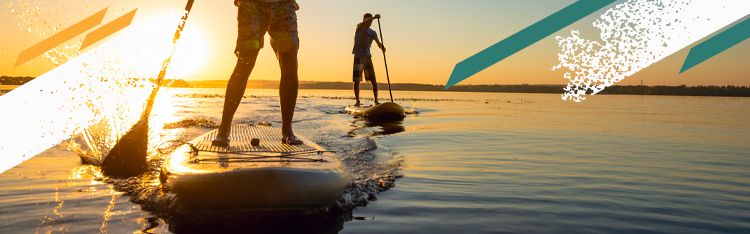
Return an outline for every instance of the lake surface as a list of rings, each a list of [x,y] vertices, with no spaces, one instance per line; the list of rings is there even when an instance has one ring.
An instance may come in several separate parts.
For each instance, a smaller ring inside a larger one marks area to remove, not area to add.
[[[127,190],[154,190],[159,184],[149,184],[146,175],[137,183],[146,185],[136,188],[121,185],[131,181],[113,181],[102,177],[97,167],[81,165],[79,156],[66,144],[61,144],[0,175],[0,233],[61,232],[163,233],[239,230],[272,230],[357,233],[750,233],[750,98],[646,96],[602,95],[591,97],[583,103],[562,102],[558,94],[422,92],[394,92],[398,102],[417,113],[411,114],[401,123],[373,125],[343,113],[343,108],[354,102],[350,91],[301,90],[295,120],[295,131],[341,153],[349,162],[361,187],[373,186],[361,190],[369,202],[366,206],[360,201],[352,211],[314,214],[321,217],[290,218],[279,222],[253,222],[263,218],[246,216],[234,217],[230,224],[171,217],[155,208],[158,199],[143,198],[147,193]],[[154,111],[159,120],[155,145],[175,138],[188,140],[212,129],[220,119],[223,96],[222,89],[167,89],[162,92]],[[277,90],[248,90],[234,122],[267,121],[279,127]],[[363,89],[362,97],[370,97],[370,92]]]

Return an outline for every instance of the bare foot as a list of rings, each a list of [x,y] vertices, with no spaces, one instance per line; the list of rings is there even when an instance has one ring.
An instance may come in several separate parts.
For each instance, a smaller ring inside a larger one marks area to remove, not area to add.
[[[220,128],[216,137],[212,141],[212,145],[215,146],[224,147],[228,147],[229,145],[229,132],[227,131],[222,130],[220,126]]]
[[[354,106],[358,106],[357,107],[361,105],[361,103],[360,102],[356,102],[354,105]]]
[[[282,142],[283,144],[294,145],[299,145],[303,144],[303,141],[299,139],[295,136],[293,135],[289,135],[291,136],[285,136],[282,138]]]
[[[224,147],[228,147],[229,145],[229,140],[228,136],[220,134],[218,134],[212,142],[212,145],[215,146]]]

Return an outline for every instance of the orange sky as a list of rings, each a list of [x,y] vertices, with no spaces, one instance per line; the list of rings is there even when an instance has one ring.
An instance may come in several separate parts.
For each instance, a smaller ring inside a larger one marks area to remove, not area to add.
[[[444,84],[449,76],[454,64],[573,2],[572,0],[559,1],[473,0],[469,1],[399,0],[365,1],[359,0],[299,0],[302,9],[298,12],[301,43],[300,53],[300,80],[335,81],[351,81],[351,51],[354,27],[364,12],[381,13],[392,81],[399,83],[415,83]],[[135,8],[139,9],[135,20],[141,20],[150,15],[162,13],[169,8],[183,8],[185,0],[133,1],[109,1],[77,0],[55,1],[10,0],[4,1],[0,15],[0,30],[7,35],[0,38],[0,75],[21,76],[37,76],[55,67],[47,59],[39,58],[17,68],[12,67],[19,52],[51,35],[56,25],[59,31],[105,7],[111,7],[104,22],[108,22]],[[202,49],[203,58],[194,58],[198,63],[193,73],[180,78],[194,80],[209,80],[228,79],[236,60],[232,53],[236,37],[236,9],[231,0],[197,0],[186,30],[201,37],[200,43],[179,47],[177,51]],[[682,51],[625,80],[620,84],[637,84],[642,81],[648,85],[728,85],[750,85],[750,68],[745,65],[750,53],[750,42],[746,41],[681,75],[677,73],[688,50]],[[560,71],[550,71],[557,62],[556,54],[559,50],[553,35],[467,80],[462,84],[561,84],[566,82]],[[264,48],[250,79],[278,80],[279,75],[277,62],[270,48]],[[555,34],[568,35],[571,29],[581,29],[584,37],[593,38],[598,35],[592,30],[591,23],[598,12]],[[374,59],[379,77],[384,78],[382,54],[375,50]],[[74,45],[84,39],[80,37],[66,44]],[[76,50],[77,46],[71,46],[70,52]],[[193,58],[175,58],[185,60]]]

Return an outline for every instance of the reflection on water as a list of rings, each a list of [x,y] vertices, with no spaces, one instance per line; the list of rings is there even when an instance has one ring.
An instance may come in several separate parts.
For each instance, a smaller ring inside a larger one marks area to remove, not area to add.
[[[87,165],[80,165],[80,160],[75,153],[71,153],[61,146],[57,146],[34,158],[0,175],[0,232],[4,233],[63,232],[76,232],[93,233],[100,232],[100,228],[111,230],[139,230],[141,225],[137,224],[136,219],[151,216],[143,212],[119,192],[114,191],[109,184],[101,182],[101,177],[98,168]]]
[[[194,212],[189,216],[173,216],[167,219],[170,231],[178,233],[336,233],[342,229],[344,222],[351,220],[351,212],[343,211],[321,213],[279,212],[258,212],[254,213],[250,212],[217,211],[213,212]]]
[[[158,166],[166,153],[155,152],[149,162],[152,169],[142,176],[121,180],[102,177],[97,167],[81,166],[76,154],[58,146],[0,176],[0,232],[28,232],[52,230],[71,232],[99,232],[102,226],[111,231],[142,232],[244,232],[267,231],[293,232],[412,233],[560,233],[741,232],[748,231],[747,212],[750,208],[750,165],[747,160],[750,142],[749,98],[673,97],[603,95],[582,104],[562,103],[558,95],[522,94],[400,92],[398,96],[407,98],[403,102],[421,111],[401,122],[386,124],[366,123],[339,111],[352,101],[347,98],[327,98],[350,92],[302,90],[310,97],[300,99],[294,130],[338,153],[353,175],[353,183],[339,201],[343,209],[319,213],[272,214],[266,213],[222,214],[180,209],[158,184]],[[149,137],[157,136],[150,147],[169,149],[170,139],[189,140],[213,128],[220,119],[223,89],[168,89],[163,99],[165,121],[154,128]],[[238,121],[265,121],[279,127],[277,90],[249,90],[237,114]],[[443,99],[431,101],[438,94]]]
[[[405,131],[405,127],[403,125],[403,121],[376,122],[375,122],[360,118],[356,118],[351,124],[352,129],[349,131],[348,135],[352,137],[361,136],[370,136],[389,135],[399,133]]]
[[[403,121],[383,122],[371,122],[367,121],[366,124],[367,127],[379,127],[381,131],[374,134],[375,136],[380,135],[389,135],[399,133],[405,131],[405,129],[403,125]]]
[[[111,190],[111,199],[107,205],[103,212],[102,218],[102,222],[99,228],[100,232],[103,233],[108,233],[109,231],[109,227],[108,225],[111,218],[113,214],[112,211],[116,204],[117,196],[116,192],[115,192]]]

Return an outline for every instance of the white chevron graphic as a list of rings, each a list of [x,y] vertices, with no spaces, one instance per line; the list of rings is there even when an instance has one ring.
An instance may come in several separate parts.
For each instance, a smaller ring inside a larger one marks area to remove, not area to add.
[[[148,78],[156,77],[164,59],[170,55],[173,48],[172,40],[175,29],[183,12],[173,11],[143,21],[127,28],[107,41],[0,97],[0,105],[5,110],[0,117],[0,129],[5,129],[0,134],[0,173],[5,171],[81,132],[88,127],[95,124],[112,136],[121,135],[138,120],[145,106],[145,102],[154,84]],[[114,144],[117,139],[113,138],[104,143]]]
[[[750,14],[750,1],[746,0],[628,0],[605,11],[592,25],[601,31],[599,40],[591,40],[580,37],[578,31],[574,30],[566,37],[556,37],[561,50],[558,54],[559,64],[554,66],[553,70],[566,69],[564,76],[569,82],[562,97],[563,100],[584,101],[586,94],[595,94],[690,45],[718,31]]]

